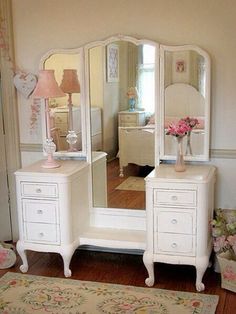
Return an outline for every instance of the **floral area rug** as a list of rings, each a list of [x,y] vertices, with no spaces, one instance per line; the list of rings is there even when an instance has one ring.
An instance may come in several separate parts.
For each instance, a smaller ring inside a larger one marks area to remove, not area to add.
[[[218,302],[218,296],[195,293],[191,293],[156,289],[154,288],[143,288],[128,286],[81,281],[69,279],[52,278],[39,276],[35,276],[8,272],[0,280],[0,313],[5,314],[30,314],[34,313],[55,314],[85,314],[106,313],[129,314],[133,313],[140,314],[152,314],[156,313],[165,314],[186,314],[193,313],[210,314],[214,313]]]
[[[116,188],[116,189],[121,190],[126,190],[141,191],[145,191],[145,182],[143,177],[139,177],[131,176],[129,177],[119,185]]]

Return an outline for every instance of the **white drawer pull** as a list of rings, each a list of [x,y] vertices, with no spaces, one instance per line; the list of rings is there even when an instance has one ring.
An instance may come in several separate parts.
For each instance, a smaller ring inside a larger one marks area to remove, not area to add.
[[[43,214],[43,210],[39,210],[41,209],[37,210],[37,214],[41,214],[39,215]]]
[[[41,193],[43,191],[39,188],[37,188],[36,191],[36,193]]]
[[[174,195],[170,198],[174,201],[176,201],[178,199],[176,195]]]
[[[177,219],[172,219],[171,222],[173,224],[177,224]]]
[[[40,232],[39,235],[39,237],[42,237],[40,238],[44,237],[44,233],[42,232]]]
[[[172,248],[176,248],[177,246],[177,244],[176,243],[172,243],[171,246]]]

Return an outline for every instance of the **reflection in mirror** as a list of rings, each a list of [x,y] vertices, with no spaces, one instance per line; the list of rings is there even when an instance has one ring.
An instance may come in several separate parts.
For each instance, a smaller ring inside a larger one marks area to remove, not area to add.
[[[91,136],[93,163],[93,202],[95,207],[102,207],[132,209],[145,209],[144,177],[153,169],[155,161],[154,150],[155,127],[154,123],[155,101],[155,95],[156,47],[150,44],[137,45],[132,42],[124,40],[118,40],[88,48],[90,106],[91,112]]]
[[[175,137],[166,135],[167,128],[170,124],[179,122],[179,120],[187,117],[197,119],[198,123],[184,138],[184,152],[186,160],[208,160],[209,117],[209,88],[208,84],[209,78],[209,61],[207,57],[201,53],[200,49],[188,49],[183,46],[182,49],[178,47],[171,47],[171,51],[167,48],[163,50],[163,79],[162,84],[163,88],[162,93],[162,111],[164,116],[162,120],[163,136],[164,139],[161,146],[161,159],[174,159],[176,155],[176,141]]]
[[[62,98],[51,98],[49,103],[50,109],[50,120],[52,133],[54,141],[57,147],[57,151],[64,151],[73,152],[82,150],[81,114],[80,99],[80,80],[79,76],[80,70],[80,54],[78,53],[73,54],[59,53],[54,53],[47,58],[44,63],[44,69],[54,69],[57,82],[61,87],[63,91],[68,95]]]

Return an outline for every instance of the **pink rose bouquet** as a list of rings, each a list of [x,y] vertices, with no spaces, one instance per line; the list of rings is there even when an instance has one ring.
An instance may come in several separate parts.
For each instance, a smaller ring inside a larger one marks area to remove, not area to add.
[[[182,137],[186,135],[187,133],[187,132],[191,131],[191,128],[188,123],[181,119],[175,124],[176,123],[171,123],[168,127],[166,134],[167,135],[171,135],[177,137]]]

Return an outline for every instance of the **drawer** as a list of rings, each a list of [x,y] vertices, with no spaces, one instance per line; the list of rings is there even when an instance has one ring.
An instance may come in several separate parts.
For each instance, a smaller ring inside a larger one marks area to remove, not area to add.
[[[190,210],[186,212],[180,212],[174,211],[167,209],[162,210],[164,211],[160,210],[156,211],[155,215],[156,217],[156,226],[157,230],[154,231],[158,232],[165,233],[171,233],[190,234],[195,234],[195,212],[191,210]]]
[[[53,224],[32,223],[24,223],[24,230],[25,240],[31,242],[41,243],[48,244],[60,244],[59,227],[59,225]]]
[[[183,255],[194,256],[195,254],[195,236],[178,234],[172,233],[155,233],[156,242],[155,245],[155,253],[166,254],[178,254]]]
[[[136,123],[137,117],[136,115],[132,114],[120,114],[120,122],[125,123],[127,122],[132,123]]]
[[[136,122],[132,123],[128,122],[121,122],[119,126],[124,127],[137,127],[137,123]]]
[[[196,206],[196,190],[192,190],[164,189],[154,189],[154,205],[169,205],[174,206],[172,205],[179,206],[189,206],[191,207]]]
[[[57,197],[58,195],[58,189],[57,184],[38,183],[34,183],[22,182],[21,185],[21,192],[22,196],[29,197]]]
[[[58,202],[56,201],[43,201],[36,200],[38,201],[32,200],[23,200],[22,205],[23,203],[23,218],[25,222],[29,222],[50,223],[58,223],[59,219],[58,218]]]

